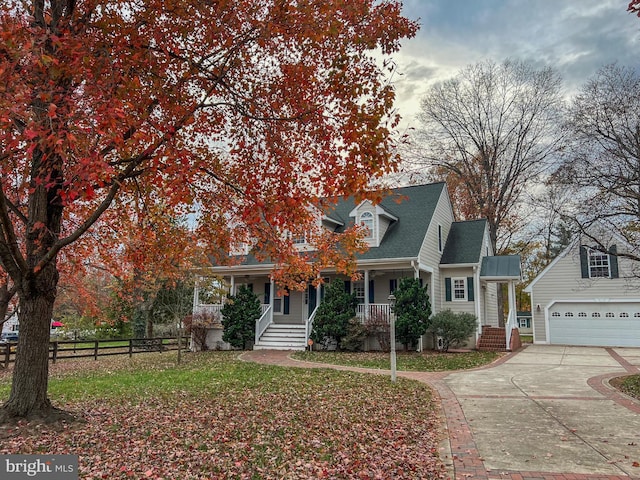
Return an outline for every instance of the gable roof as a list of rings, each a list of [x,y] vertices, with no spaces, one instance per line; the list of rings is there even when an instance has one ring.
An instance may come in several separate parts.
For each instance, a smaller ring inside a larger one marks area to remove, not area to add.
[[[418,256],[424,239],[437,205],[445,188],[444,182],[405,187],[395,189],[378,204],[389,214],[395,216],[398,220],[392,222],[382,238],[378,247],[373,247],[356,257],[360,259],[410,258]],[[356,208],[355,201],[351,198],[338,202],[333,212],[329,212],[328,216],[335,218],[342,218],[345,222],[345,227],[337,230],[342,231],[354,224],[354,218],[348,215]]]
[[[485,234],[487,223],[486,219],[468,221],[454,222],[451,226],[441,259],[440,264],[466,264],[479,263],[482,252],[483,238]]]

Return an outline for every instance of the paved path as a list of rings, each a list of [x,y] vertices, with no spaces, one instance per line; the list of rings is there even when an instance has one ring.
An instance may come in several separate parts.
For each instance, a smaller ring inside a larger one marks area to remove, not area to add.
[[[449,442],[442,456],[454,479],[582,480],[640,478],[640,404],[619,393],[607,384],[607,379],[624,374],[640,372],[640,349],[614,349],[533,345],[507,356],[489,366],[469,371],[447,372],[399,372],[398,376],[414,379],[429,384],[437,391],[446,419]],[[290,352],[259,350],[243,353],[243,360],[285,366],[316,368],[321,367],[380,374],[389,374],[383,370],[323,365],[290,359]]]

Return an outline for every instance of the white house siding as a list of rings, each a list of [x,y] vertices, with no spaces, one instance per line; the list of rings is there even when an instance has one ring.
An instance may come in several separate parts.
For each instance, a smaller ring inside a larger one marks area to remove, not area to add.
[[[615,279],[604,278],[594,279],[585,279],[581,278],[579,246],[577,245],[564,255],[556,260],[532,287],[532,313],[534,325],[534,343],[544,343],[549,341],[546,329],[545,309],[556,303],[569,300],[576,301],[584,300],[591,302],[619,300],[628,301],[634,299],[640,300],[640,293],[636,279],[623,278],[628,274],[630,265],[628,260],[618,256],[619,278]]]
[[[433,288],[432,309],[435,314],[445,308],[442,301],[444,296],[442,273],[439,268],[442,252],[438,248],[438,226],[442,226],[442,245],[443,249],[447,239],[451,225],[454,220],[453,212],[446,186],[442,191],[441,195],[433,215],[419,254],[419,262],[424,265],[433,269]]]

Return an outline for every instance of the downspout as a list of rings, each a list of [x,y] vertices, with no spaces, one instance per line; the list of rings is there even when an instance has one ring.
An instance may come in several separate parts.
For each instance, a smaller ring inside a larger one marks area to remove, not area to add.
[[[414,270],[414,279],[419,279],[420,277],[419,264],[416,260],[411,260],[411,266]],[[418,352],[422,352],[423,350],[423,345],[424,335],[419,336],[418,348]]]

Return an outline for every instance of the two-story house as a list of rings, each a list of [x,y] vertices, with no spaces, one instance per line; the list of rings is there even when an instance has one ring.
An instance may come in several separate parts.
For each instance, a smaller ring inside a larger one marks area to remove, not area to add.
[[[468,341],[473,347],[484,326],[498,324],[496,291],[498,281],[512,284],[520,279],[520,257],[494,257],[485,220],[456,222],[445,182],[396,189],[376,206],[367,200],[357,204],[351,199],[344,199],[322,218],[323,227],[339,232],[354,224],[362,224],[367,228],[369,249],[356,258],[360,279],[356,281],[346,280],[346,286],[358,299],[357,315],[362,321],[377,312],[389,312],[389,297],[403,277],[417,278],[427,287],[434,313],[447,309],[474,314],[478,320],[477,334]],[[259,261],[247,254],[241,263],[233,266],[212,266],[206,271],[224,280],[230,292],[235,292],[239,284],[247,284],[263,301],[263,317],[256,322],[255,348],[305,349],[316,309],[323,296],[323,285],[315,287],[310,284],[306,291],[290,291],[288,295],[278,296],[279,289],[270,278],[274,264]],[[222,306],[201,304],[197,291],[194,301],[194,312],[219,312]],[[337,273],[328,269],[321,274],[325,282],[331,282]],[[513,293],[510,318],[515,326],[515,297]]]

